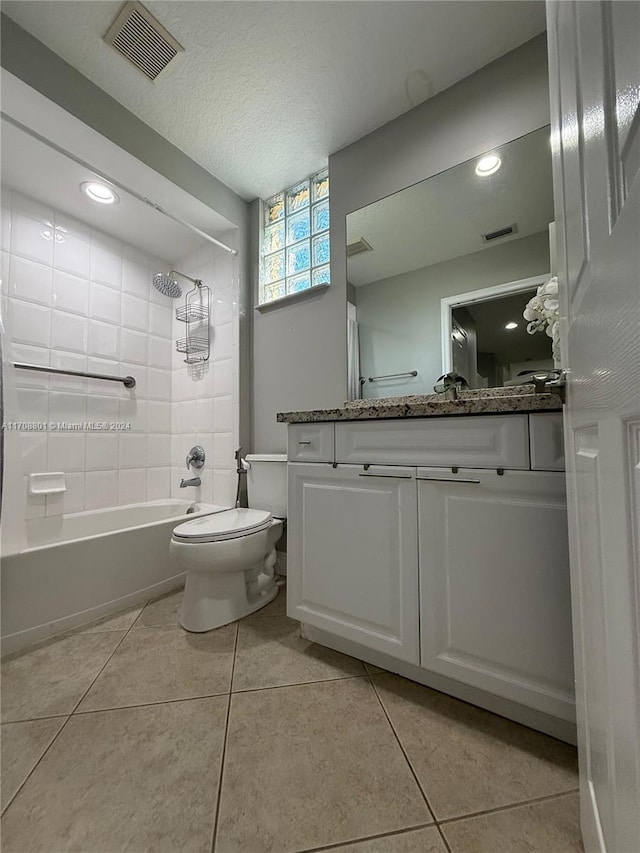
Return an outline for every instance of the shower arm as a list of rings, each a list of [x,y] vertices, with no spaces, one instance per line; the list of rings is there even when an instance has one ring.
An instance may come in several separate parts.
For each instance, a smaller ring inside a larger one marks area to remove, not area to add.
[[[170,270],[168,274],[169,277],[173,275],[178,275],[192,282],[195,286],[200,287],[202,286],[202,280],[193,278],[177,270]]]

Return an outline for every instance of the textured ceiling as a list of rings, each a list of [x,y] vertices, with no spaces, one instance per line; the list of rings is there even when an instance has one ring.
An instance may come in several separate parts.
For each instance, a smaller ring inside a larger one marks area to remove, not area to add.
[[[547,230],[554,216],[551,155],[548,125],[494,150],[502,159],[502,166],[493,176],[479,177],[474,173],[478,158],[464,163],[347,215],[347,243],[364,237],[374,250],[351,258],[347,262],[347,276],[350,283],[359,286],[483,250]],[[487,244],[482,241],[482,234],[513,224],[518,224],[518,233]]]
[[[205,2],[150,0],[144,4],[186,49],[154,84],[101,40],[122,3],[118,2],[62,0],[3,2],[3,11],[126,107],[246,199],[265,197],[326,164],[328,155],[406,111],[421,100],[444,89],[541,32],[545,27],[544,3],[539,0],[472,0],[468,2],[348,2]]]

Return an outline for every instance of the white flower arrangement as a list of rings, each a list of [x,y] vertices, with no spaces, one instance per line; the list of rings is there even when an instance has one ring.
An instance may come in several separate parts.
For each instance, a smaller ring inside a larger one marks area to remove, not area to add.
[[[538,288],[536,294],[527,304],[523,313],[524,319],[528,321],[527,332],[531,335],[543,330],[552,340],[553,357],[556,364],[560,364],[560,340],[558,286],[558,278],[554,276]]]

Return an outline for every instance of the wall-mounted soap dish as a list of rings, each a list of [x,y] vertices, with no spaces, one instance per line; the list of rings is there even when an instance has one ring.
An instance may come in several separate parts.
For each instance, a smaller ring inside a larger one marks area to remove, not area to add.
[[[65,474],[62,472],[47,472],[45,473],[33,473],[29,475],[28,486],[29,495],[49,495],[58,494],[66,492]]]

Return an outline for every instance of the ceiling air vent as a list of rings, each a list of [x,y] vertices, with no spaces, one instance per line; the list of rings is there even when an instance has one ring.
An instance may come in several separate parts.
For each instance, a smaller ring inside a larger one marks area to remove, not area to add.
[[[482,240],[486,243],[499,238],[518,233],[518,229],[517,222],[513,224],[494,231],[488,232],[482,235]]]
[[[138,2],[126,2],[117,16],[104,38],[105,42],[111,45],[149,79],[153,82],[183,48],[151,14]]]
[[[347,258],[367,252],[372,251],[372,247],[363,237],[351,243],[347,244],[346,250]]]

